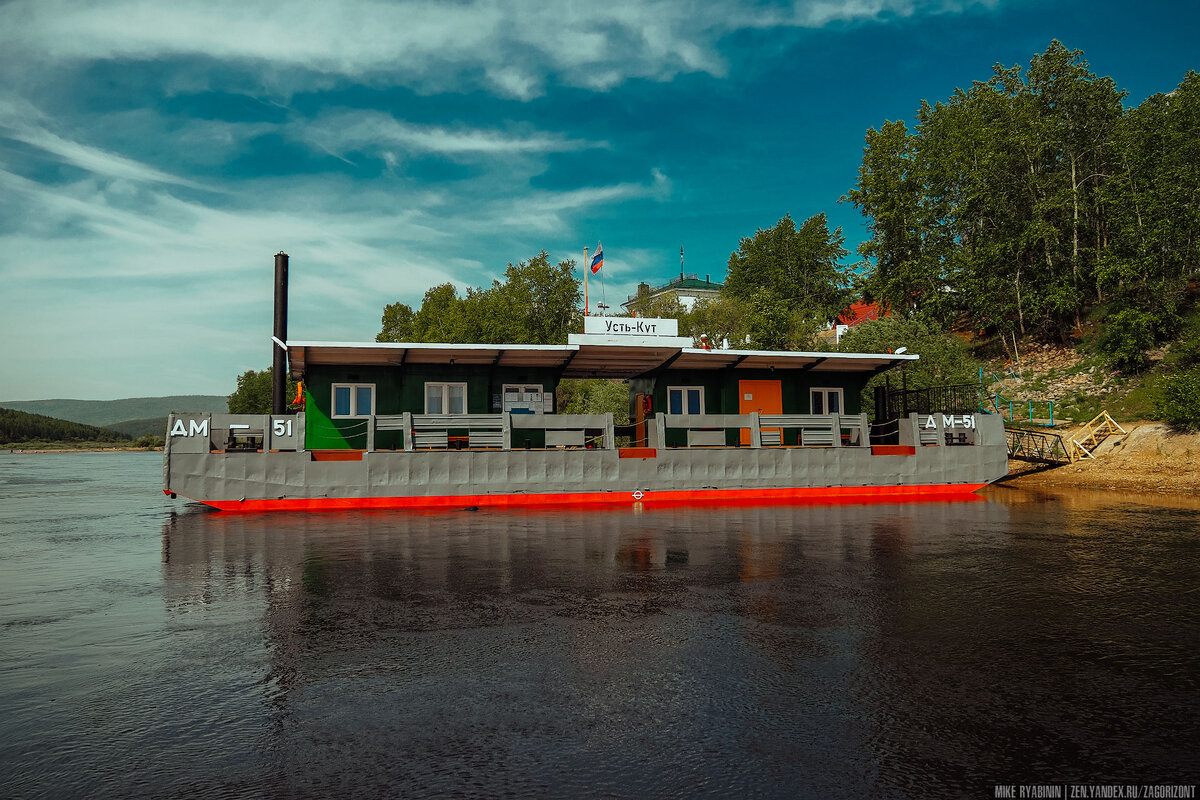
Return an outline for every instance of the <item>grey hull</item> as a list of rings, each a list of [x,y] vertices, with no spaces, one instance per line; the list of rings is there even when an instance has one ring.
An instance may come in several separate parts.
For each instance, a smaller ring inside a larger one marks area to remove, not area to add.
[[[1007,474],[1007,451],[994,446],[967,447],[917,447],[913,455],[873,455],[870,448],[842,449],[823,448],[760,450],[737,449],[660,451],[654,458],[620,458],[617,451],[366,452],[360,461],[312,461],[309,453],[247,453],[177,454],[171,458],[166,490],[210,504],[252,500],[461,497],[598,493],[613,493],[632,500],[638,491],[649,498],[653,493],[850,487],[980,486]]]

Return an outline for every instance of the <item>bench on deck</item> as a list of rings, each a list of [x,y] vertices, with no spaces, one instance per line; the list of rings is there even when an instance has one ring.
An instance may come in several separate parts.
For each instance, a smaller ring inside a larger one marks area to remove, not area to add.
[[[782,445],[782,429],[800,429],[799,443],[803,446],[833,446],[833,421],[831,417],[823,415],[801,414],[760,414],[761,440],[764,447]]]
[[[463,439],[459,436],[451,437],[450,431],[467,430],[466,440],[469,447],[503,447],[504,431],[504,419],[502,414],[432,414],[428,415],[412,415],[412,448],[417,449],[447,449],[452,438],[457,442]]]

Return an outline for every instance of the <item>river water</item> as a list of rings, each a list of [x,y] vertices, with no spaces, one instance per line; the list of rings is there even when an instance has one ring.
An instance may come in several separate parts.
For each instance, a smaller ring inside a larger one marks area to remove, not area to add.
[[[1086,494],[1045,494],[995,487],[967,502],[519,512],[221,515],[162,496],[160,455],[130,454],[0,455],[0,797],[393,797],[397,796],[678,797],[992,797],[995,784],[1118,783],[1196,784],[1200,779],[1200,502]]]

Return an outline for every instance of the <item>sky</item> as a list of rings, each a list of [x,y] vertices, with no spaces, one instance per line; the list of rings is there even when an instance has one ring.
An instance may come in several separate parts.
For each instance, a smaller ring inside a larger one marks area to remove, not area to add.
[[[866,130],[890,120],[912,121],[922,100],[936,101],[989,76],[994,63],[1024,65],[1056,37],[1128,92],[1127,105],[1176,87],[1189,69],[1200,69],[1200,3],[1096,0],[802,0],[795,2],[569,2],[470,0],[446,2],[208,0],[204,3],[165,3],[160,0],[9,0],[0,3],[0,401],[231,393],[238,373],[270,365],[274,253],[290,253],[290,340],[370,341],[378,333],[383,306],[397,300],[416,307],[432,285],[487,286],[513,264],[546,250],[556,262],[604,244],[605,266],[590,295],[617,309],[641,280],[658,285],[684,271],[720,281],[739,241],[789,214],[799,222],[823,211],[852,251],[867,235],[866,220],[841,198],[856,180]]]

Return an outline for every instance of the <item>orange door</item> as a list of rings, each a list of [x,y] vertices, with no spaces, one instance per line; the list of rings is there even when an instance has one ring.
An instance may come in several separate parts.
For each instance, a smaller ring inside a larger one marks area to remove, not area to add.
[[[747,414],[755,412],[762,414],[782,414],[782,404],[781,381],[777,380],[739,380],[739,414]],[[749,429],[741,429],[741,443],[748,446],[750,442]],[[780,429],[767,429],[777,431]]]

